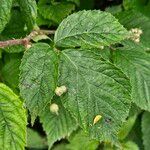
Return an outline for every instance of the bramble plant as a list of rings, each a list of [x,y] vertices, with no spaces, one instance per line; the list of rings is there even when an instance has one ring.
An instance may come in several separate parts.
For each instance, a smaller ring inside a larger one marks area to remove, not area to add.
[[[149,150],[150,138],[150,32],[150,17],[149,13],[150,5],[150,1],[128,0],[124,0],[121,4],[105,8],[105,12],[94,8],[94,1],[66,0],[57,1],[53,0],[0,0],[0,150],[46,149],[61,150],[120,150]]]

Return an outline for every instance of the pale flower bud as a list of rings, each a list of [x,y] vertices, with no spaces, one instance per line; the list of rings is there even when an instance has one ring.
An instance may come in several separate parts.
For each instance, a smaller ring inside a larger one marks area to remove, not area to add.
[[[58,116],[59,106],[55,103],[54,103],[50,105],[50,111],[53,113],[57,114]]]
[[[59,86],[61,87],[57,87],[55,90],[55,94],[58,96],[61,96],[62,94],[67,92],[67,90],[66,86]]]
[[[132,39],[134,42],[139,43],[140,41],[140,37],[142,33],[143,33],[141,29],[135,28],[134,28],[130,30],[131,37],[129,38]]]

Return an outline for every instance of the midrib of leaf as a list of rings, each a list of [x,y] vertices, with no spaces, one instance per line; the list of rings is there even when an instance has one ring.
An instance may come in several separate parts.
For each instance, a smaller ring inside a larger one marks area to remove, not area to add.
[[[79,76],[79,74],[77,65],[68,57],[70,56],[67,56],[63,51],[62,53],[73,65],[77,71],[75,72],[77,72],[77,76],[76,77],[77,81],[78,81],[76,85],[77,85],[77,92],[78,90],[79,92],[79,85],[78,87],[79,79],[78,74]],[[76,96],[77,101],[78,105],[77,103],[78,111],[78,116],[81,118],[77,118],[81,120],[80,121],[82,120],[80,114],[79,110],[79,106],[78,97],[77,99],[78,95],[78,91],[77,93]]]
[[[5,125],[8,129],[10,133],[12,140],[13,138],[13,142],[14,144],[16,149],[17,149],[16,146],[14,138],[12,133],[10,129],[7,121],[1,109],[0,110],[0,111],[2,115],[3,119],[5,123]],[[4,145],[2,146],[5,147]],[[4,144],[4,142],[2,143]]]
[[[82,75],[82,80],[83,78],[86,83],[88,88],[88,96],[89,100],[88,98],[86,105],[87,103],[87,108],[88,106],[88,102],[90,101],[91,95],[90,83],[88,83],[86,79],[82,74],[83,73],[80,73],[80,69],[79,68],[71,59],[63,50],[62,54],[72,63],[75,68],[77,73],[76,80],[77,78],[77,84],[76,82],[77,86],[77,91],[76,98],[78,105],[77,103],[78,111],[78,116],[80,116],[80,122],[81,120],[81,116],[79,110],[80,110],[79,107],[79,102],[77,97],[79,96],[77,95],[79,90],[78,84],[79,82],[79,76],[78,78],[79,74],[80,74],[81,77]],[[98,73],[108,77],[111,79],[112,79],[124,88],[124,86],[118,82],[118,81],[111,77],[106,75],[107,74],[105,74],[101,72],[97,72]],[[107,93],[107,95],[111,95],[112,97],[116,98],[114,94],[113,96],[113,93],[111,93],[105,89],[104,90],[101,86],[101,90],[105,93]],[[103,102],[104,103],[109,107],[115,111],[115,113],[118,113],[109,103],[104,101],[105,100],[102,100]],[[94,98],[94,102],[95,106],[97,106],[98,111],[99,110],[97,102],[96,102]],[[89,69],[92,70],[94,72],[96,72],[96,71],[91,68]],[[120,102],[123,104],[123,103],[121,100]],[[81,68],[84,66],[80,66]],[[127,89],[128,91],[129,93],[129,89]],[[117,97],[120,98],[120,96]],[[96,94],[95,96],[97,97]],[[103,113],[105,114],[104,111]],[[70,109],[69,111],[71,111]],[[95,59],[94,60],[95,62]]]
[[[109,33],[105,32],[99,32],[101,33],[95,32],[82,32],[84,33],[80,33],[67,36],[64,37],[59,39],[59,40],[56,41],[56,45],[58,41],[59,43],[60,41],[71,37],[80,36],[86,34],[84,35],[90,36],[90,34],[98,34],[96,35],[101,34],[114,34],[115,37],[116,33],[107,32]],[[87,41],[82,38],[80,39],[85,42],[86,43],[87,43],[92,46],[95,46],[95,44],[93,44]],[[101,35],[98,36],[105,38],[105,36]],[[95,37],[91,37],[89,38],[93,38],[98,41]],[[106,39],[112,39],[110,38],[106,37],[108,38]],[[70,34],[71,30],[70,32],[67,34]]]
[[[77,71],[77,76],[79,74],[82,76],[82,78],[84,78],[86,82],[87,83],[86,79],[83,76],[81,73],[79,73],[79,68],[64,51],[62,53],[63,55],[66,56],[67,59],[73,64],[73,66],[75,66],[76,69]],[[121,83],[119,83],[117,80],[114,79],[115,79],[105,74],[103,72],[97,72],[97,73],[101,74],[115,81],[116,82],[124,88],[124,85],[121,84]],[[101,58],[98,60],[101,61],[100,59],[103,59],[99,54],[99,57]],[[93,71],[96,72],[95,70],[92,69],[91,67],[90,70],[91,70]],[[92,52],[93,54],[96,54],[93,52],[91,51],[90,52]],[[95,61],[95,59],[92,58]],[[83,66],[80,66],[80,67],[83,67]],[[127,89],[130,92],[129,89]],[[120,70],[121,72],[124,73]],[[108,61],[107,63],[109,63]],[[79,81],[79,80],[76,80]],[[108,70],[108,68],[107,69]],[[111,63],[110,63],[111,64]],[[84,69],[84,68],[83,68]],[[110,69],[111,70],[111,69]],[[77,78],[78,79],[78,78]],[[89,84],[89,83],[88,84]],[[104,91],[105,91],[105,90]]]
[[[5,128],[6,129],[7,128],[11,136],[11,138],[13,141],[13,145],[14,145],[16,150],[17,150],[16,143],[14,137],[15,134],[23,143],[24,143],[23,139],[20,137],[18,136],[20,135],[18,135],[12,131],[11,132],[11,127],[10,127],[8,122],[7,119],[8,119],[7,116],[6,117],[1,109],[0,108],[0,112],[2,115],[3,119],[5,123],[4,129]],[[22,128],[21,128],[17,122],[14,121],[16,120],[11,120],[9,117],[9,120],[16,123],[22,131],[23,132],[24,132]],[[3,96],[7,102],[7,99],[9,99],[9,97],[8,97],[2,93],[1,92],[0,90],[0,94],[3,95]],[[8,103],[14,104],[12,105],[15,106],[17,109],[18,106],[17,107],[15,103],[12,102],[14,101],[9,101]],[[18,110],[18,109],[15,110],[19,113],[18,114],[21,118],[22,119],[24,120],[24,117],[23,119]],[[10,92],[10,91],[1,87],[1,89],[6,90],[4,91]],[[19,146],[22,147],[19,142],[18,144],[17,142],[18,145],[19,143]],[[2,146],[5,147],[5,145]],[[3,143],[4,145],[4,142]]]

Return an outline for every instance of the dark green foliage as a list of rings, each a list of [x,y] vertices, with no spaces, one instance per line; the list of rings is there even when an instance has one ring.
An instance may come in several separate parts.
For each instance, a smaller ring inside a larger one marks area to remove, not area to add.
[[[27,149],[31,150],[35,149],[46,150],[105,150],[148,150],[150,143],[150,39],[150,17],[149,13],[150,5],[150,0],[129,0],[117,1],[103,0],[99,1],[87,0],[0,0],[0,150],[22,150]]]

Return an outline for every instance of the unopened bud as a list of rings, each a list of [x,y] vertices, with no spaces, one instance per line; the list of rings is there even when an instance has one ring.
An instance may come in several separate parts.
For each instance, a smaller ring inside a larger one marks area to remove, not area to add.
[[[50,111],[53,113],[57,114],[58,116],[59,106],[55,103],[54,103],[50,105]]]
[[[55,94],[58,96],[61,96],[62,94],[67,92],[67,90],[66,86],[59,86],[61,87],[57,87],[55,90]]]
[[[141,29],[135,28],[134,28],[130,30],[131,37],[129,38],[132,39],[134,42],[139,43],[140,41],[140,37],[142,33],[143,33]]]

